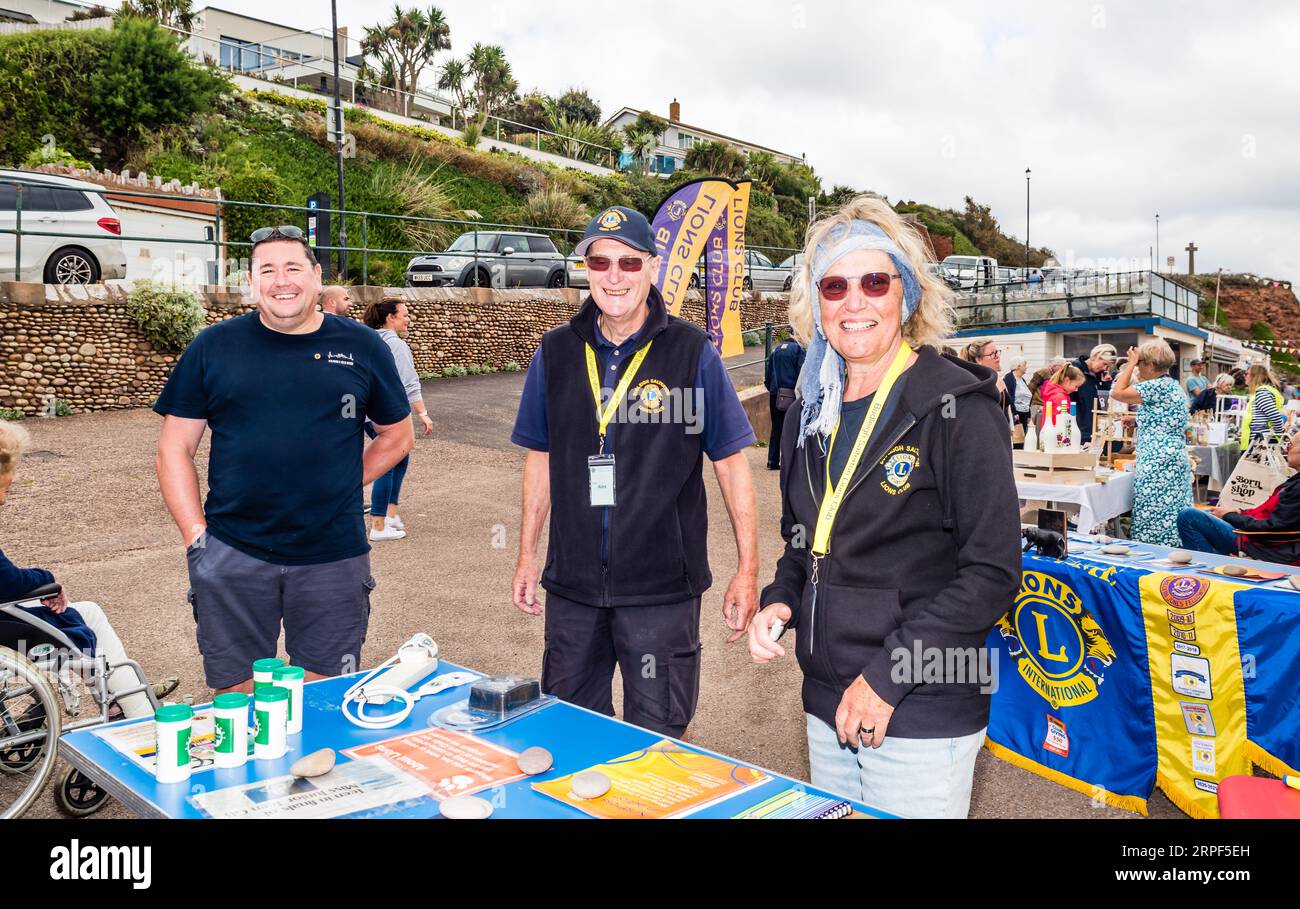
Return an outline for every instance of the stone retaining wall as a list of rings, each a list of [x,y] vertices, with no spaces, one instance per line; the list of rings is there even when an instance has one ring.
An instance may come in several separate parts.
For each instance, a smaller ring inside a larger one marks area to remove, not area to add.
[[[31,416],[43,412],[57,398],[78,412],[150,405],[161,390],[179,354],[154,349],[126,313],[126,290],[122,285],[58,286],[0,282],[0,407],[18,409]],[[526,366],[545,331],[572,317],[579,307],[584,293],[573,289],[547,290],[433,289],[352,287],[353,313],[359,317],[367,302],[392,295],[406,302],[413,318],[408,338],[418,371],[426,373],[452,366],[488,365],[499,368],[511,363]],[[742,326],[760,329],[765,322],[785,323],[787,304],[785,295],[752,294],[742,301]],[[201,293],[209,324],[250,311],[252,304],[237,288],[217,287]],[[683,316],[703,325],[703,300],[692,292],[683,306]]]

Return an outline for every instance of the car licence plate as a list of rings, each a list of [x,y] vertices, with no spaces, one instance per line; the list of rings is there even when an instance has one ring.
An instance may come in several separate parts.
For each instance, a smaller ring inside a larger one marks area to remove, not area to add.
[[[412,274],[412,281],[415,282],[426,282],[424,283],[432,282],[433,278],[433,274],[417,274]]]

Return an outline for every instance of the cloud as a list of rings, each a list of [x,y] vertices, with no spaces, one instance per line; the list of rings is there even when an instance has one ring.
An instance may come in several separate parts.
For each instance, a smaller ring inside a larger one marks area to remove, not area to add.
[[[670,99],[679,99],[684,121],[808,158],[827,186],[837,183],[958,209],[967,194],[990,206],[1006,231],[1024,237],[1025,167],[1031,167],[1031,242],[1090,256],[1145,256],[1154,238],[1154,213],[1161,213],[1162,254],[1196,241],[1200,271],[1222,266],[1296,278],[1296,258],[1287,248],[1300,233],[1300,122],[1294,110],[1300,82],[1293,51],[1300,43],[1300,7],[1276,1],[1237,5],[1207,2],[1089,2],[976,4],[937,0],[921,4],[814,2],[711,3],[664,0],[653,5],[498,2],[440,4],[451,25],[455,55],[479,41],[503,45],[522,86],[554,93],[575,85],[587,88],[607,113],[632,105],[666,115]],[[269,15],[292,26],[327,27],[320,4],[286,0]],[[339,0],[339,14],[354,36],[390,10],[359,0]],[[222,7],[260,17],[265,5],[247,0],[221,0]]]

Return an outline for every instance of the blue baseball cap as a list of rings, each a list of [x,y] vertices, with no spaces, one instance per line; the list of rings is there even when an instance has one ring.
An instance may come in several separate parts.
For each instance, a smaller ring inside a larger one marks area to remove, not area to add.
[[[612,206],[600,212],[587,225],[583,238],[576,246],[574,251],[576,255],[583,256],[594,242],[603,238],[614,239],[629,246],[654,255],[658,255],[649,221],[639,212],[633,209],[621,206]]]

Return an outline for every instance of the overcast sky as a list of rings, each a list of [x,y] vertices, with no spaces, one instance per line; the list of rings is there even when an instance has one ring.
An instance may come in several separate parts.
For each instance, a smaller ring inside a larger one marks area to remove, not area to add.
[[[1300,279],[1300,3],[1095,2],[1005,3],[724,2],[586,3],[444,0],[455,56],[479,41],[503,45],[522,88],[558,93],[573,85],[586,88],[608,115],[624,105],[663,114],[676,96],[685,122],[795,154],[805,153],[827,188],[836,183],[957,209],[967,194],[990,206],[1006,233],[1025,238],[1025,167],[1032,168],[1030,240],[1069,259],[1145,259],[1155,240],[1155,214],[1160,214],[1160,256],[1177,255],[1177,271],[1186,270],[1186,244],[1197,243],[1197,271],[1250,271],[1288,279]],[[329,5],[321,2],[221,0],[220,7],[308,29],[329,27]],[[390,3],[339,0],[340,21],[354,35],[392,9]]]

